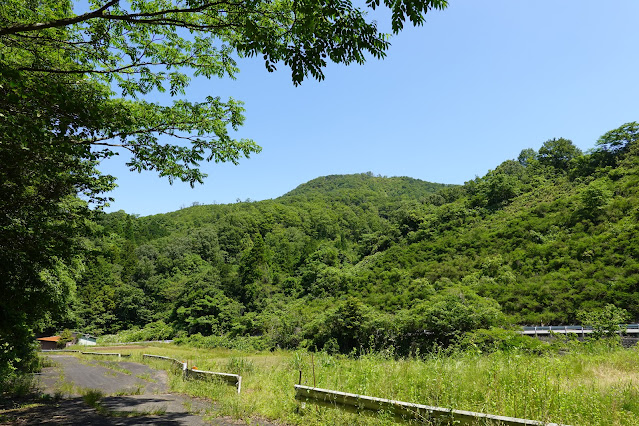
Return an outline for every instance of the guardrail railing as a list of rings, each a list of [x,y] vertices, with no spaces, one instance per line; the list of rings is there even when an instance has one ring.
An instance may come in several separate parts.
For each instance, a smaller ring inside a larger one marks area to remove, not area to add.
[[[208,378],[212,377],[223,380],[232,385],[236,386],[238,395],[241,391],[242,376],[228,373],[215,372],[203,370],[193,369],[186,369],[186,377],[193,377],[199,379]]]
[[[180,361],[176,359],[164,356],[148,354],[143,354],[143,358],[153,358],[165,360],[169,361],[179,366],[182,370],[182,371],[186,371],[187,369],[187,363],[185,362]]]
[[[129,357],[132,355],[128,354],[115,353],[101,352],[88,352],[76,350],[58,349],[51,349],[49,350],[41,350],[41,352],[48,353],[52,352],[65,353],[79,353],[85,355],[98,355],[113,356],[117,356],[118,358],[125,357]]]
[[[129,357],[132,355],[128,354],[115,353],[99,352],[84,352],[80,351],[81,354],[86,355],[93,355],[112,356],[116,356],[119,358],[125,357]]]
[[[237,393],[239,394],[241,390],[242,377],[240,375],[202,370],[194,369],[187,369],[187,362],[183,362],[176,359],[163,356],[147,354],[143,354],[143,358],[153,358],[166,360],[180,366],[182,373],[185,378],[194,378],[199,379],[210,378],[214,378],[222,380],[237,387]]]
[[[507,426],[564,426],[553,423],[503,416],[430,406],[348,393],[299,385],[294,385],[297,400],[328,406],[334,406],[339,405],[354,411],[366,410],[391,412],[396,415],[405,418],[412,418],[424,421],[440,421],[458,424],[476,424],[480,422],[489,422]]]
[[[526,335],[543,335],[552,333],[565,334],[580,334],[582,335],[594,333],[593,327],[577,325],[568,325],[564,326],[523,326],[520,333]],[[619,330],[620,334],[639,334],[639,324],[621,324]]]

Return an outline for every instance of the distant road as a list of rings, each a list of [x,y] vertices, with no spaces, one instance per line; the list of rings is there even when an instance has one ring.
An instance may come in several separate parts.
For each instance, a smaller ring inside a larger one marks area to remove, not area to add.
[[[579,325],[569,325],[565,326],[528,326],[522,327],[523,329],[522,334],[529,335],[547,335],[551,333],[564,334],[578,334],[583,335],[592,333],[593,331],[592,327],[586,327]],[[639,324],[629,324],[627,325],[620,325],[622,334],[639,335]]]
[[[125,342],[121,342],[105,343],[101,343],[98,345],[93,345],[96,346],[103,346],[124,345],[138,345],[142,344],[143,345],[153,343],[173,343],[173,340],[154,340],[152,341],[147,341]]]

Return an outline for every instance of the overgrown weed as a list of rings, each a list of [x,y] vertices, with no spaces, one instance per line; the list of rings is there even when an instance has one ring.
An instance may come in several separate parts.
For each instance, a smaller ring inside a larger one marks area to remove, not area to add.
[[[241,375],[249,373],[253,373],[255,369],[255,364],[249,359],[243,358],[231,357],[228,361],[226,365],[227,370],[229,373]]]
[[[336,424],[387,424],[397,422],[387,416],[355,414],[307,403],[303,409],[295,397],[293,385],[299,383],[299,371],[302,370],[302,384],[352,393],[435,406],[574,425],[639,425],[639,377],[635,380],[635,372],[639,370],[639,357],[635,349],[625,350],[607,343],[568,344],[562,347],[563,353],[549,352],[541,354],[517,351],[482,354],[459,350],[437,350],[427,353],[416,353],[407,358],[398,358],[389,353],[366,352],[359,356],[332,355],[322,352],[312,354],[307,351],[250,353],[240,351],[213,349],[198,349],[169,345],[162,348],[148,348],[143,350],[188,361],[202,370],[214,366],[226,366],[231,374],[243,370],[242,394],[237,395],[235,388],[224,383],[184,380],[177,369],[170,376],[169,385],[173,391],[216,400],[217,414],[243,419],[255,416],[295,424],[313,425]],[[169,362],[145,359],[146,363],[158,368],[169,368]]]

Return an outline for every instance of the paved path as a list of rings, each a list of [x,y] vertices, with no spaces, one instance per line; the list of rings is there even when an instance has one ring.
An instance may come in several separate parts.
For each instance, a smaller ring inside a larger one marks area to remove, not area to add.
[[[167,383],[168,378],[165,371],[154,370],[143,364],[128,362],[118,362],[106,359],[98,360],[87,358],[79,358],[69,355],[48,355],[48,357],[56,366],[43,368],[39,376],[43,392],[52,395],[57,393],[63,396],[81,396],[84,389],[93,389],[100,390],[104,395],[115,394],[147,394],[168,392]]]
[[[167,384],[168,378],[165,371],[154,370],[143,364],[122,361],[94,360],[66,355],[48,355],[55,365],[43,369],[39,376],[42,391],[47,394],[62,397],[56,404],[24,410],[20,413],[25,422],[16,421],[12,424],[32,424],[36,423],[74,425],[184,425],[195,426],[212,424],[217,425],[230,425],[245,424],[227,419],[204,420],[203,415],[212,407],[211,403],[186,396],[169,394]],[[89,389],[99,390],[105,396],[98,402],[107,415],[100,414],[83,402],[81,395]]]

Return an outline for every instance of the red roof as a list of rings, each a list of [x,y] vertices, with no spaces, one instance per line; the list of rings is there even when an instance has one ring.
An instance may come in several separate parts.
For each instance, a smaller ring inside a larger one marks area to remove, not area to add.
[[[47,337],[37,338],[37,340],[42,341],[47,341],[56,342],[62,337],[60,336],[50,336],[52,337]]]

